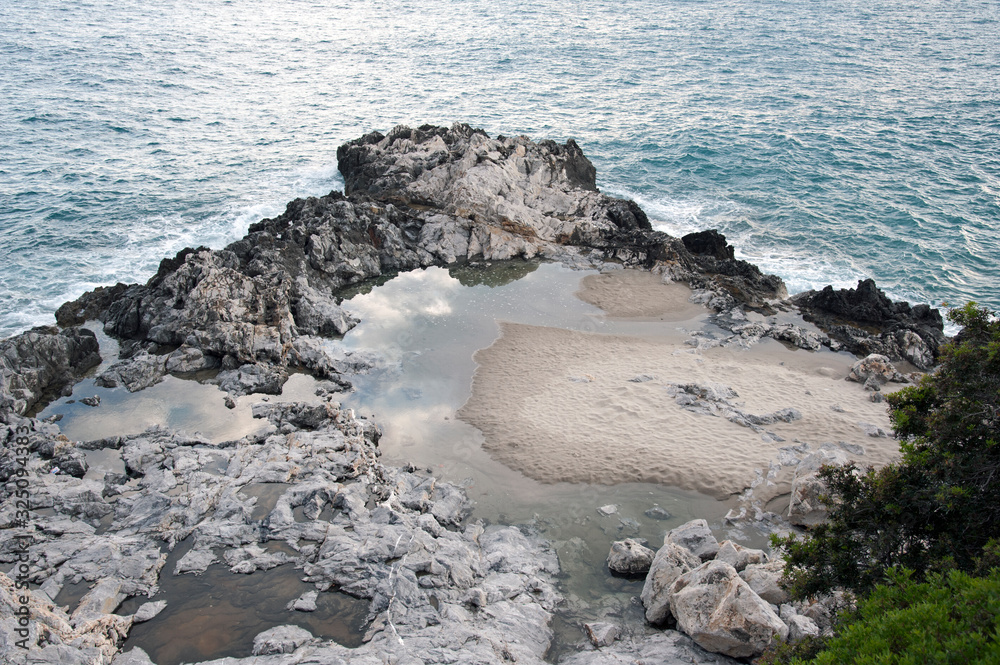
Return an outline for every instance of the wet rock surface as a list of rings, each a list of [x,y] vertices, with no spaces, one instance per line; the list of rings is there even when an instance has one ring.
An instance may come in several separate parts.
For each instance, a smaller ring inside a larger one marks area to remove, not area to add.
[[[26,470],[32,489],[30,519],[19,523],[12,483],[5,484],[0,509],[0,562],[16,564],[20,545],[27,545],[28,579],[40,589],[29,594],[37,617],[28,640],[33,656],[58,662],[107,662],[119,649],[133,621],[152,621],[163,606],[144,604],[133,616],[114,613],[125,598],[153,596],[166,575],[195,574],[220,561],[235,575],[291,564],[321,593],[334,588],[370,602],[366,644],[354,650],[317,640],[298,628],[278,627],[254,641],[254,653],[278,655],[313,650],[330,661],[377,662],[388,653],[434,662],[459,649],[470,662],[493,663],[505,653],[521,662],[540,662],[553,637],[548,623],[560,598],[552,583],[559,566],[553,551],[531,531],[467,521],[470,504],[461,490],[429,476],[385,466],[378,460],[378,427],[331,402],[319,405],[261,405],[256,414],[272,424],[261,434],[221,445],[155,428],[134,436],[87,443],[87,449],[104,446],[121,451],[129,480],[121,487],[117,477],[104,482],[51,473],[40,451],[64,445],[55,426],[7,413],[2,433],[6,447],[17,431],[30,442]],[[273,507],[261,517],[254,517],[257,500],[249,488],[280,482],[282,490]],[[65,612],[50,603],[65,585],[82,583],[94,586]],[[16,635],[15,601],[8,591],[0,606],[0,629],[8,639]],[[180,545],[191,548],[171,571],[163,569],[169,553]],[[0,658],[13,657],[15,639],[5,640]],[[303,597],[287,612],[308,611],[310,598]],[[267,543],[281,543],[288,549],[272,552]],[[12,588],[12,578],[0,575],[0,583]],[[209,456],[218,472],[205,471]]]

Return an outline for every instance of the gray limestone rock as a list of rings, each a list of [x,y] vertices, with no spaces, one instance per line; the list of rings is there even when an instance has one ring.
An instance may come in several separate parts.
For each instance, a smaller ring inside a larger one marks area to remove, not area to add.
[[[612,573],[629,576],[647,574],[653,561],[655,553],[636,540],[630,538],[621,541],[617,541],[612,544],[607,560],[607,564]]]
[[[99,346],[94,332],[80,328],[72,328],[60,331],[53,327],[40,327],[10,338],[0,341],[0,412],[9,411],[22,415],[38,403],[46,394],[67,389],[89,369],[100,363]]]
[[[671,587],[671,611],[676,618],[678,627],[706,650],[738,658],[754,657],[762,653],[777,638],[783,640],[787,637],[789,628],[768,605],[740,577],[733,567],[721,561],[709,561],[698,568],[679,577]]]
[[[191,373],[218,368],[220,364],[220,359],[214,356],[206,355],[200,348],[183,345],[166,357],[165,368],[168,373]]]
[[[620,631],[618,626],[614,624],[605,622],[585,623],[585,629],[590,640],[593,645],[598,648],[610,646],[619,637]]]
[[[283,368],[257,363],[243,365],[237,369],[220,372],[217,378],[220,388],[234,396],[240,396],[255,393],[259,393],[276,395],[281,393],[282,387],[288,378],[288,373]]]
[[[774,605],[780,605],[789,601],[790,595],[781,585],[785,562],[779,559],[774,561],[747,565],[739,574],[753,591],[765,601]]]
[[[709,528],[706,519],[695,519],[671,530],[665,538],[665,543],[673,543],[690,551],[704,561],[714,558],[719,550],[719,544]]]
[[[160,600],[158,601],[145,603],[139,607],[133,615],[133,623],[141,623],[151,620],[166,608],[167,604],[167,600]]]
[[[313,635],[309,631],[297,626],[283,625],[265,631],[254,637],[253,644],[253,655],[258,656],[264,656],[274,654],[285,654],[294,652],[298,648],[314,639]]]
[[[721,543],[720,548],[715,559],[730,564],[739,572],[744,570],[748,565],[765,563],[767,560],[767,555],[762,550],[746,548],[730,540],[726,540]]]
[[[688,637],[677,631],[667,630],[630,638],[622,637],[610,645],[598,649],[569,654],[560,659],[560,665],[633,665],[638,663],[672,665],[737,665],[738,661],[722,655],[707,652],[696,644]]]
[[[668,541],[657,551],[649,570],[641,594],[641,601],[645,610],[645,617],[648,622],[655,625],[661,624],[670,618],[670,593],[674,582],[682,575],[701,565],[701,559],[685,548]]]
[[[161,382],[166,371],[164,356],[151,355],[147,351],[142,351],[131,358],[114,363],[95,378],[95,385],[108,388],[123,386],[130,392],[136,392]]]

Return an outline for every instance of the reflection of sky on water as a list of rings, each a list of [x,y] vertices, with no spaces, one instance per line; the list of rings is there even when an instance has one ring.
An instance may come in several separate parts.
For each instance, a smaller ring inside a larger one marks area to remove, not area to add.
[[[405,273],[363,295],[357,295],[343,305],[363,321],[342,340],[346,350],[374,349],[381,353],[395,370],[351,377],[357,390],[347,401],[364,414],[374,414],[385,433],[383,448],[389,459],[442,468],[451,463],[457,470],[469,465],[483,472],[495,465],[479,449],[479,431],[453,418],[456,410],[469,398],[474,367],[473,353],[492,344],[499,335],[498,320],[581,329],[597,329],[602,311],[574,297],[580,278],[594,271],[572,270],[557,264],[527,265],[533,268],[518,280],[494,286],[481,283],[464,273],[461,281],[443,268],[431,268]]]
[[[470,396],[477,350],[490,346],[499,337],[499,321],[619,334],[662,334],[678,325],[606,320],[599,309],[575,297],[582,278],[595,271],[572,270],[558,264],[511,262],[490,267],[430,268],[402,274],[342,303],[362,321],[341,340],[329,339],[323,343],[334,356],[375,361],[369,371],[349,377],[356,390],[339,398],[361,415],[372,416],[385,432],[380,444],[386,463],[430,469],[436,477],[464,485],[475,504],[474,518],[505,523],[532,523],[557,549],[563,569],[565,589],[581,598],[598,600],[608,594],[620,594],[623,603],[641,591],[641,583],[607,576],[605,562],[610,541],[630,536],[648,539],[656,547],[667,530],[697,516],[716,524],[729,507],[702,495],[651,484],[623,484],[610,486],[538,483],[494,461],[482,448],[482,433],[454,415]],[[159,385],[131,395],[123,389],[98,389],[90,379],[77,385],[73,397],[57,400],[40,415],[64,415],[61,427],[70,439],[82,440],[138,432],[152,423],[203,434],[214,442],[237,438],[263,425],[250,416],[251,404],[262,400],[289,401],[315,400],[315,380],[303,374],[293,374],[280,397],[248,396],[239,398],[233,411],[223,407],[223,394],[217,387],[169,376]],[[93,459],[95,474],[121,468],[120,453]],[[663,522],[645,513],[657,504],[673,515]],[[97,408],[82,405],[78,399],[97,394],[103,400]],[[746,534],[746,545],[766,545],[760,535]],[[614,505],[612,514],[600,514],[597,507]]]
[[[455,410],[467,399],[470,386],[458,377],[470,377],[475,366],[472,357],[476,350],[489,346],[499,335],[498,320],[573,328],[595,329],[601,313],[597,308],[582,302],[573,295],[584,272],[571,270],[556,264],[543,264],[520,280],[499,286],[465,286],[445,269],[431,268],[403,274],[370,292],[345,302],[344,306],[361,319],[362,323],[344,337],[343,344],[348,349],[375,349],[393,363],[401,363],[399,375],[375,379],[388,379],[389,383],[370,387],[362,378],[358,380],[359,397],[381,403],[390,398],[394,405],[419,405],[424,408],[445,403]]]

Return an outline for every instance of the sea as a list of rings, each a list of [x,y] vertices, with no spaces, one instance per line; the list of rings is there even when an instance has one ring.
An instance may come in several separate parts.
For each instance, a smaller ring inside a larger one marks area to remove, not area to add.
[[[243,235],[251,222],[280,213],[290,199],[343,189],[335,159],[338,145],[369,132],[405,125],[468,123],[489,133],[578,142],[596,166],[601,191],[637,200],[657,227],[674,235],[715,227],[736,247],[737,255],[784,279],[792,293],[825,286],[846,287],[870,276],[893,298],[942,306],[971,300],[1000,309],[1000,6],[995,0],[589,0],[170,0],[0,0],[0,338],[52,321],[57,306],[99,285],[148,280],[161,259],[187,246],[221,247]]]

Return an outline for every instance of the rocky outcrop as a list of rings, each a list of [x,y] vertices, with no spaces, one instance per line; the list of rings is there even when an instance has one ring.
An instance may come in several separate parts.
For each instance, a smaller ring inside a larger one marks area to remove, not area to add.
[[[24,414],[43,399],[47,394],[56,394],[71,387],[88,370],[100,363],[99,346],[95,334],[87,329],[76,328],[60,331],[54,328],[40,327],[0,342],[0,413],[8,410],[18,414]]]
[[[255,640],[254,653],[301,658],[305,649],[332,662],[414,658],[428,662],[458,659],[483,664],[505,659],[540,664],[553,636],[548,622],[559,597],[552,584],[559,567],[553,550],[528,530],[467,521],[470,504],[462,491],[429,475],[386,466],[379,461],[377,426],[332,402],[255,405],[254,414],[269,424],[254,436],[218,445],[162,429],[78,445],[64,439],[54,425],[7,414],[0,428],[0,447],[6,459],[16,435],[29,451],[22,476],[31,486],[30,518],[22,521],[7,463],[0,496],[0,563],[13,565],[27,545],[26,578],[40,589],[31,598],[35,628],[28,638],[29,654],[40,662],[110,662],[134,621],[149,619],[154,607],[126,616],[113,613],[125,598],[153,595],[167,576],[202,572],[214,562],[239,575],[291,564],[320,592],[335,588],[369,602],[366,644],[354,650],[313,638],[302,630],[277,627]],[[52,473],[52,462],[64,448],[119,450],[127,475],[107,473],[102,480]],[[0,661],[14,658],[17,601],[2,586],[11,580],[0,577]],[[94,587],[66,614],[50,603],[65,584],[87,582]],[[251,488],[279,482],[281,491],[272,508],[259,517]],[[190,548],[171,571],[164,569],[168,550]]]
[[[799,307],[807,321],[815,323],[857,355],[881,354],[892,359],[907,360],[921,369],[929,369],[938,355],[940,347],[946,340],[943,330],[943,320],[939,311],[923,304],[911,307],[907,302],[893,302],[869,279],[859,281],[857,288],[834,290],[830,285],[820,291],[808,291],[795,296],[791,301]]]
[[[707,243],[685,242],[651,230],[646,214],[633,202],[605,196],[596,190],[594,167],[572,140],[562,145],[549,141],[534,142],[524,137],[494,139],[466,125],[444,127],[398,128],[384,136],[376,132],[346,144],[337,151],[347,194],[294,200],[282,215],[251,226],[245,238],[221,250],[189,248],[162,262],[156,275],[145,285],[120,285],[95,290],[60,308],[57,318],[62,325],[74,325],[87,318],[100,318],[108,335],[135,342],[152,353],[182,347],[184,354],[171,356],[164,371],[183,373],[221,366],[224,370],[257,363],[303,368],[319,375],[338,376],[337,362],[316,352],[315,337],[344,334],[356,323],[335,301],[338,289],[387,273],[478,258],[489,260],[542,257],[578,262],[584,254],[590,262],[615,261],[648,268],[659,262],[669,264],[677,277],[714,291],[718,308],[739,305],[762,307],[787,295],[780,280],[732,257],[732,249],[718,233]]]
[[[788,295],[781,281],[734,257],[734,250],[717,231],[705,231],[678,239],[652,230],[645,214],[634,202],[609,197],[597,191],[594,167],[575,142],[532,141],[524,137],[490,137],[467,125],[398,127],[385,135],[374,132],[338,148],[339,167],[345,179],[345,193],[291,201],[282,215],[251,226],[245,238],[221,250],[187,249],[162,262],[157,274],[145,285],[121,285],[98,289],[59,309],[58,321],[72,326],[87,318],[100,318],[108,335],[136,343],[152,353],[184,351],[167,359],[166,372],[183,373],[218,367],[228,370],[259,364],[304,369],[322,377],[338,378],[341,368],[316,339],[344,333],[357,323],[337,303],[336,293],[344,287],[391,272],[476,259],[493,260],[542,257],[591,266],[611,261],[648,269],[657,266],[709,296],[703,302],[722,314],[749,308],[771,314]],[[827,338],[783,324],[765,326],[732,320],[730,327],[742,341],[767,335],[809,348],[845,344],[853,350],[867,348],[926,367],[931,363],[941,338],[940,315],[926,307],[892,303],[865,285],[841,297],[832,291],[798,297],[795,302],[818,321],[824,316],[863,323],[869,329],[829,329]]]

